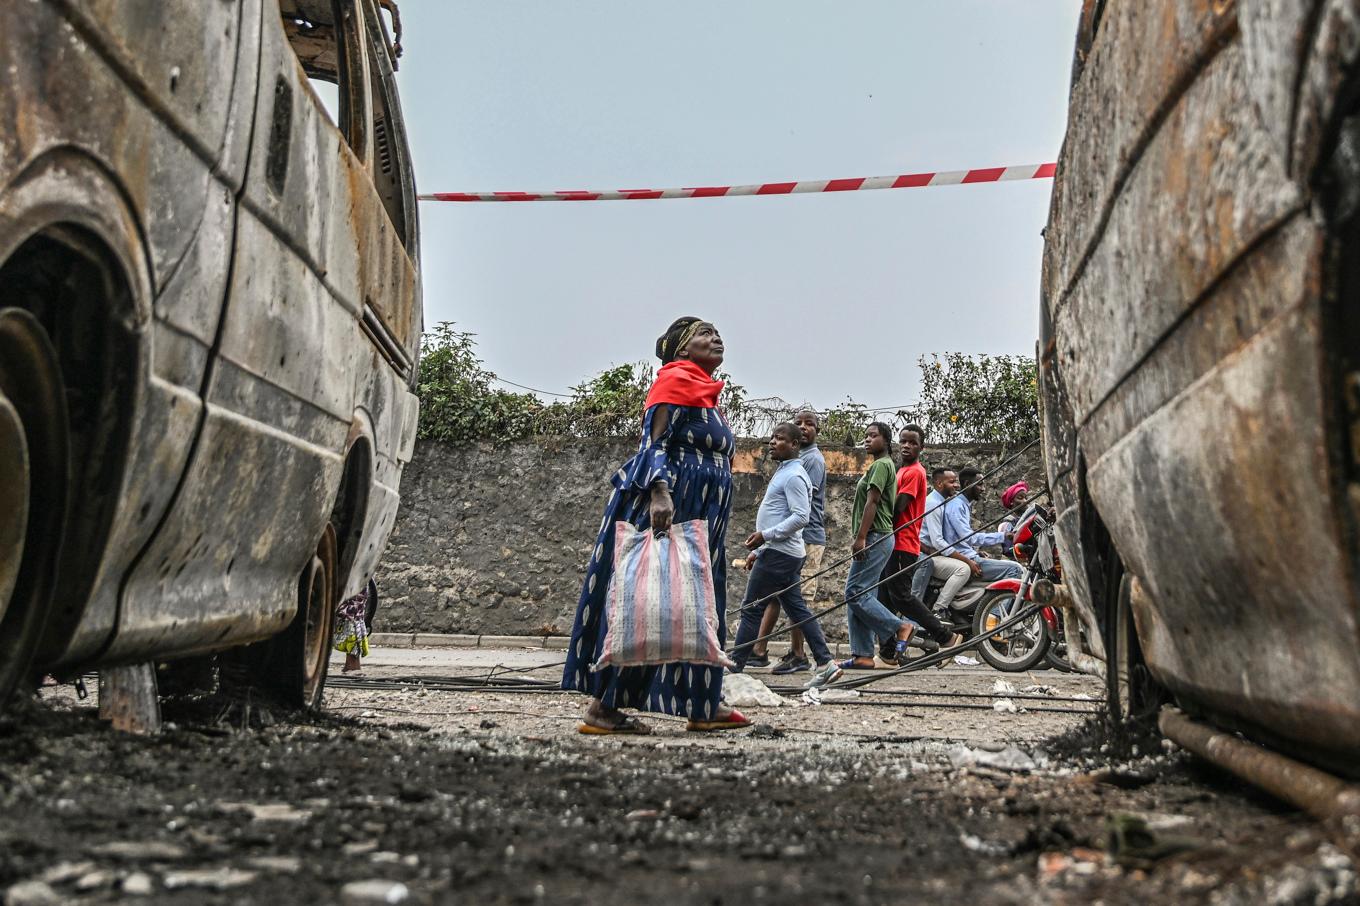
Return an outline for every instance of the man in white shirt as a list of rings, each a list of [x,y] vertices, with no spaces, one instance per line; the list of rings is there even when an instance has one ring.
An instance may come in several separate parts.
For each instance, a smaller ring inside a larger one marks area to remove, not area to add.
[[[923,601],[932,575],[943,580],[944,584],[936,603],[936,607],[948,607],[958,592],[975,572],[975,566],[964,556],[958,552],[942,553],[948,546],[944,540],[944,510],[946,501],[958,493],[960,486],[958,474],[951,468],[935,468],[931,475],[933,490],[927,497],[925,513],[921,525],[921,556],[930,556],[931,569],[917,568],[913,575],[912,592]]]

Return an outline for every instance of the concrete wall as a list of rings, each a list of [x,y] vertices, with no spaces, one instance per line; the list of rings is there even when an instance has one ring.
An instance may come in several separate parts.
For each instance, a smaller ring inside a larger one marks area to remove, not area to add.
[[[375,627],[381,631],[417,631],[486,634],[558,634],[570,631],[586,563],[607,500],[610,476],[636,449],[632,440],[543,438],[530,441],[453,447],[433,442],[420,442],[403,478],[401,510],[378,574],[383,603]],[[740,543],[751,530],[770,468],[762,442],[744,439],[734,460],[734,506],[727,539],[728,561],[742,553]],[[868,464],[864,453],[849,448],[823,447],[831,472],[827,494],[828,560],[848,554],[850,513],[855,483]],[[986,497],[975,506],[979,520],[999,514],[998,491],[1023,476],[1036,488],[1042,477],[1036,447],[990,482]],[[997,448],[926,448],[925,464],[973,464],[987,470],[1006,456]],[[843,590],[845,568],[823,578],[817,599],[824,606]],[[729,607],[739,602],[744,592],[746,571],[729,569]],[[827,629],[843,632],[844,620],[830,619]]]

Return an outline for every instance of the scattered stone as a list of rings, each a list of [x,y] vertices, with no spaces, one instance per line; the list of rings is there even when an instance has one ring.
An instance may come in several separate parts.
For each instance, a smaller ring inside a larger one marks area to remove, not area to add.
[[[859,691],[854,689],[831,689],[814,688],[804,691],[801,698],[803,702],[814,705],[837,702],[852,701],[860,696]]]
[[[1097,783],[1109,785],[1122,789],[1131,790],[1140,788],[1154,782],[1158,778],[1155,769],[1141,772],[1129,769],[1107,768],[1095,771],[1088,775],[1089,779]]]
[[[360,855],[373,852],[378,849],[378,842],[374,840],[367,840],[348,843],[342,846],[342,854],[349,856]]]
[[[1010,847],[1006,844],[996,841],[985,840],[975,835],[961,832],[959,838],[962,845],[968,850],[991,856],[1000,856],[1009,855]]]
[[[652,809],[639,809],[630,812],[625,816],[625,820],[630,821],[650,820],[655,819],[659,816],[658,810]]]
[[[151,877],[143,872],[134,872],[126,877],[121,884],[122,893],[129,896],[150,896],[154,891],[154,885]]]
[[[90,860],[76,863],[70,862],[61,862],[45,871],[39,878],[43,883],[59,885],[67,883],[96,869],[98,865]]]
[[[222,867],[217,869],[198,869],[173,872],[164,876],[164,884],[167,889],[174,889],[187,887],[223,890],[243,886],[254,882],[258,876],[257,872],[237,869],[229,867]]]
[[[960,768],[977,766],[995,768],[1005,771],[1020,772],[1034,771],[1040,767],[1039,763],[1034,757],[1014,746],[1008,746],[999,752],[980,751],[960,744],[948,749],[947,756],[954,768]]]
[[[1198,848],[1203,845],[1201,841],[1153,831],[1144,818],[1138,815],[1125,813],[1116,813],[1108,816],[1106,823],[1106,850],[1119,864],[1129,868],[1145,868],[1151,863],[1175,854]]]
[[[409,896],[409,889],[403,883],[380,879],[370,879],[347,883],[342,888],[340,894],[341,902],[347,906],[367,906],[367,904],[398,904],[404,902]]]
[[[249,859],[246,863],[252,868],[266,872],[289,874],[294,874],[300,871],[302,864],[300,858],[291,856],[262,856]]]
[[[766,707],[779,707],[788,704],[783,697],[775,693],[761,680],[743,673],[733,673],[723,677],[723,701],[736,708]]]
[[[242,813],[249,814],[253,821],[290,823],[303,823],[311,819],[312,811],[304,809],[299,809],[288,803],[244,803],[220,801],[214,805],[225,814]]]
[[[4,900],[5,906],[55,906],[63,902],[63,898],[48,884],[38,880],[31,880],[18,883],[11,886],[6,890]]]
[[[75,888],[80,891],[87,891],[99,889],[111,885],[115,879],[114,875],[110,872],[102,870],[96,870],[81,876],[75,883]]]
[[[401,854],[391,851],[378,851],[370,854],[369,857],[370,862],[377,864],[395,864],[400,862],[402,858]]]
[[[1104,860],[1103,854],[1098,851],[1077,847],[1069,853],[1049,852],[1041,854],[1038,860],[1038,868],[1040,880],[1045,882],[1054,880],[1065,874],[1087,876],[1096,874]]]
[[[129,841],[108,842],[92,847],[89,851],[95,855],[123,861],[176,861],[186,858],[187,852],[183,847],[170,843],[155,841]]]

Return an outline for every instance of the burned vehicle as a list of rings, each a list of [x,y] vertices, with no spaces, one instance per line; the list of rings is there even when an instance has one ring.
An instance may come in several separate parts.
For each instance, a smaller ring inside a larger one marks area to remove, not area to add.
[[[1360,775],[1360,216],[1360,4],[1352,0],[1143,2],[1086,0],[1077,41],[1068,123],[1045,235],[1040,346],[1040,388],[1046,464],[1058,513],[1059,544],[1084,636],[1079,665],[1108,676],[1113,712],[1122,718],[1153,712],[1169,697],[1182,709],[1161,715],[1243,734],[1283,755],[1351,777]]]
[[[415,188],[396,87],[393,0],[224,0],[188,5],[149,0],[45,0],[0,5],[0,67],[8,82],[0,101],[0,698],[39,674],[184,657],[248,645],[261,678],[299,703],[318,704],[324,684],[335,605],[370,577],[394,522],[402,466],[411,456],[418,409],[412,387],[421,327]],[[316,91],[336,94],[334,122]]]

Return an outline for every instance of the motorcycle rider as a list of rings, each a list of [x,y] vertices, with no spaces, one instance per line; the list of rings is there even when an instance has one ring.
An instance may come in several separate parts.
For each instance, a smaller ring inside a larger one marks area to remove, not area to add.
[[[981,481],[982,470],[969,466],[958,471],[958,480],[964,489],[948,500],[943,509],[943,538],[949,550],[962,554],[969,562],[973,576],[989,583],[1008,578],[1020,578],[1023,571],[1020,565],[1012,561],[989,558],[979,554],[975,547],[1002,544],[1006,537],[1004,532],[973,532],[971,503],[981,497],[985,489],[985,483]]]
[[[920,542],[923,556],[930,556],[930,569],[920,568],[914,571],[911,592],[917,599],[924,600],[932,576],[944,580],[944,585],[937,600],[937,606],[947,608],[961,588],[965,585],[972,574],[972,563],[960,553],[946,550],[943,526],[945,501],[957,494],[960,486],[958,475],[954,469],[939,467],[933,470],[931,476],[933,489],[926,499],[925,514],[921,524]]]

